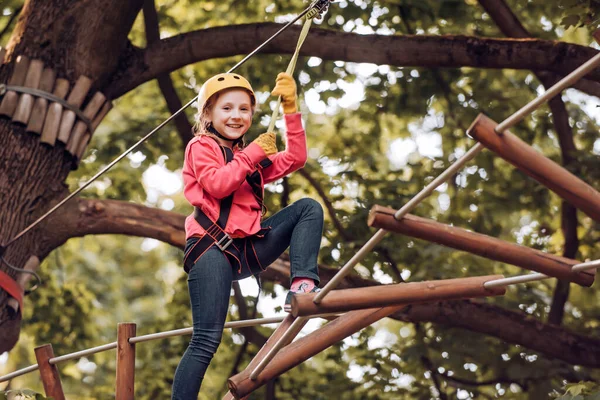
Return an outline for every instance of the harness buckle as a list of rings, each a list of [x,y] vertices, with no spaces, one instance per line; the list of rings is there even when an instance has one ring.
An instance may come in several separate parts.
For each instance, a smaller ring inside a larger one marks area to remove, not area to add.
[[[223,232],[224,236],[219,240],[215,242],[216,246],[222,251],[226,250],[228,246],[232,244],[233,240],[227,233]]]

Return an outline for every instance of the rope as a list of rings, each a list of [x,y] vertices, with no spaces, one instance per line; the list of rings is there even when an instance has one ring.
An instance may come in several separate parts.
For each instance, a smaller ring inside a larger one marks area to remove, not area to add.
[[[287,74],[292,75],[294,71],[296,65],[300,50],[307,36],[311,26],[313,19],[318,13],[317,9],[313,8],[310,13],[308,13],[301,32],[299,38],[295,51],[289,64],[286,71]],[[279,96],[276,106],[272,114],[269,126],[266,132],[273,132],[275,125],[276,120],[277,120],[281,103],[281,96]]]

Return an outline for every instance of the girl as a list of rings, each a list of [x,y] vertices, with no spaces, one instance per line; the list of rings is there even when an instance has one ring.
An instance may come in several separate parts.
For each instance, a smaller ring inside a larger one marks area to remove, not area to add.
[[[296,84],[289,74],[279,73],[272,95],[281,95],[287,134],[286,151],[277,152],[274,133],[263,133],[248,146],[244,146],[244,136],[251,124],[256,104],[256,97],[249,82],[237,73],[218,74],[204,83],[198,97],[198,115],[195,128],[195,136],[186,147],[183,171],[185,197],[194,207],[194,213],[186,218],[185,226],[187,239],[184,260],[192,309],[193,333],[190,343],[176,370],[171,399],[184,400],[196,399],[206,370],[220,342],[227,313],[232,282],[261,273],[290,246],[291,289],[286,298],[284,309],[289,312],[292,293],[317,291],[319,281],[317,259],[323,228],[323,212],[319,203],[311,199],[301,199],[261,222],[263,207],[262,199],[264,184],[275,181],[303,167],[307,159],[306,137],[296,105]]]

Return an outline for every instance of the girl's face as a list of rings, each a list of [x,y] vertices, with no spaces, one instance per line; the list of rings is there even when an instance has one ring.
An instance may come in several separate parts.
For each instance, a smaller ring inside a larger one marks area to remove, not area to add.
[[[232,140],[237,139],[246,133],[250,126],[253,114],[251,100],[249,93],[242,89],[232,89],[220,93],[217,100],[209,111],[207,120],[212,122],[215,129],[224,136]]]

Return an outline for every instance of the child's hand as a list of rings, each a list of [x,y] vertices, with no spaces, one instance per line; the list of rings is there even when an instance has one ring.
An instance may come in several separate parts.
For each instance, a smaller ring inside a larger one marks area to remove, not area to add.
[[[265,152],[267,156],[277,153],[276,140],[275,134],[271,132],[267,132],[260,135],[254,140],[254,143],[258,144]]]
[[[285,114],[292,114],[297,112],[296,101],[297,97],[296,90],[296,84],[292,76],[286,73],[281,72],[283,73],[279,73],[276,79],[276,84],[271,94],[275,96],[277,95],[281,96],[283,108]]]

